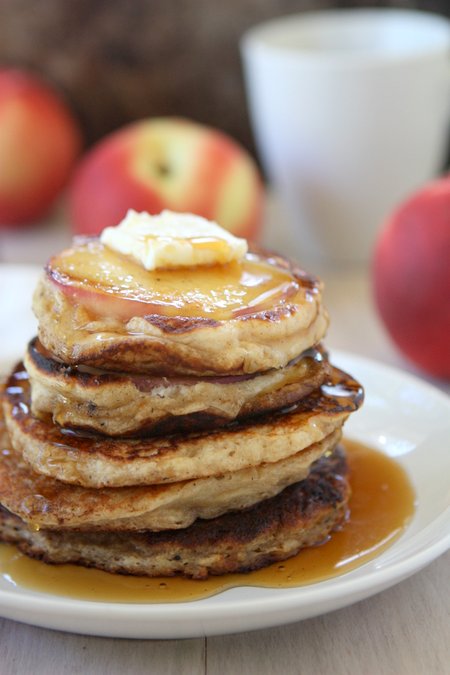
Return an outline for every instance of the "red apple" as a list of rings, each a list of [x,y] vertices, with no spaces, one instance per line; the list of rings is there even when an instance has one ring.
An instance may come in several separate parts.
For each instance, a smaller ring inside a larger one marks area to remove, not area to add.
[[[99,234],[105,227],[117,225],[123,218],[129,208],[156,214],[166,208],[174,211],[194,213],[215,221],[220,225],[238,235],[248,238],[255,238],[260,228],[263,192],[262,182],[255,164],[247,152],[229,137],[219,131],[180,118],[155,118],[134,123],[106,137],[90,151],[77,170],[72,184],[70,199],[71,218],[74,231],[80,234]]]
[[[0,74],[0,227],[32,222],[44,216],[67,181],[81,147],[81,135],[77,122],[66,105],[50,87],[34,75],[14,69],[1,69]]]
[[[435,376],[450,378],[450,175],[429,184],[400,206],[387,221],[377,243],[373,268],[375,295],[379,311],[392,338],[408,358],[424,370]]]

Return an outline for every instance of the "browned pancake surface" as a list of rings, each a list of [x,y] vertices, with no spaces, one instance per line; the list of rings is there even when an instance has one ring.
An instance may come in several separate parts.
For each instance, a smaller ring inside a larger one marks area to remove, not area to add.
[[[237,419],[258,415],[291,405],[309,394],[324,382],[330,371],[327,355],[321,347],[311,348],[283,368],[250,375],[211,377],[174,377],[128,374],[68,365],[55,360],[35,338],[28,347],[25,362],[32,389],[32,414],[40,418],[51,420],[60,426],[97,432],[112,436],[160,435],[216,428]]]
[[[341,427],[348,415],[362,404],[363,392],[360,384],[346,373],[334,368],[329,380],[307,397],[290,408],[213,431],[143,439],[113,439],[94,436],[81,436],[61,429],[54,425],[36,419],[30,414],[29,387],[26,371],[20,365],[8,380],[4,400],[5,417],[13,445],[37,471],[67,482],[92,487],[156,484],[216,475],[283,459],[321,440]]]
[[[53,563],[73,563],[117,573],[150,576],[171,576],[177,574],[197,578],[232,572],[247,572],[293,556],[302,548],[322,542],[345,518],[350,491],[345,456],[339,448],[331,457],[323,458],[316,463],[308,478],[287,488],[277,496],[237,513],[230,513],[208,521],[198,520],[188,528],[176,531],[148,532],[96,533],[40,530],[36,531],[28,528],[25,523],[5,509],[0,509],[0,540],[15,544],[26,554]]]
[[[323,440],[283,460],[222,475],[159,485],[121,487],[115,488],[87,488],[68,484],[35,472],[12,447],[6,432],[2,434],[0,420],[0,503],[34,528],[118,530],[146,530],[179,529],[187,527],[198,518],[212,518],[232,510],[242,509],[281,492],[285,487],[306,477],[314,461],[334,449],[340,438],[340,432],[335,432]]]

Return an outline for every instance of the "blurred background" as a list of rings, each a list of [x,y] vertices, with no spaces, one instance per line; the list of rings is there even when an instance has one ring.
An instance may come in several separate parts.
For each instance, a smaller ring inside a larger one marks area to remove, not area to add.
[[[386,2],[356,2],[342,0],[228,0],[222,3],[205,0],[49,0],[0,0],[0,64],[27,67],[43,75],[63,92],[80,119],[88,145],[127,122],[146,116],[182,115],[224,130],[255,152],[246,103],[238,45],[239,38],[249,27],[271,18],[292,13],[330,8],[371,7],[415,8],[450,16],[450,3],[446,0],[409,0]]]

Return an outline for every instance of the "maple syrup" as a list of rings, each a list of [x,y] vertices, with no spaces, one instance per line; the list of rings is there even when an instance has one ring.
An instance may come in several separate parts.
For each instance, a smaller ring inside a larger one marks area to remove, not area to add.
[[[345,445],[348,454],[352,491],[349,519],[340,530],[334,532],[326,543],[303,550],[295,557],[249,574],[231,574],[199,581],[180,578],[147,578],[116,575],[71,565],[49,565],[27,558],[11,546],[0,545],[0,573],[6,582],[35,591],[91,601],[144,603],[189,601],[207,597],[232,587],[247,586],[278,588],[294,587],[317,582],[344,574],[377,557],[400,536],[413,515],[415,499],[414,491],[406,473],[396,461],[379,452],[354,441],[346,440]]]

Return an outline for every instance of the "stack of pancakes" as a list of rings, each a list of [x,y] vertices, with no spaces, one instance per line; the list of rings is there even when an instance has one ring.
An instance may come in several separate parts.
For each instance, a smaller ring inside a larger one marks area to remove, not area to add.
[[[344,451],[339,445],[344,421],[362,403],[362,387],[350,376],[331,366],[320,342],[327,328],[320,281],[302,272],[282,257],[251,253],[243,265],[258,264],[283,279],[276,292],[230,316],[184,310],[180,301],[175,312],[138,313],[127,318],[98,289],[85,301],[79,282],[51,262],[35,293],[34,307],[39,323],[39,337],[30,342],[23,362],[10,375],[4,390],[0,472],[0,539],[16,544],[25,553],[52,563],[70,562],[114,572],[154,576],[179,574],[201,579],[209,574],[249,571],[296,554],[303,547],[322,542],[345,519],[350,492]],[[198,282],[194,273],[186,277],[183,298],[192,296]],[[97,241],[93,256],[103,256],[103,246]],[[92,297],[99,303],[93,311]]]

